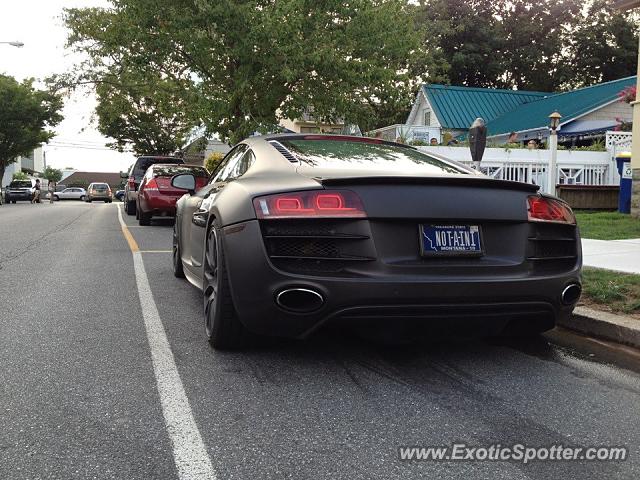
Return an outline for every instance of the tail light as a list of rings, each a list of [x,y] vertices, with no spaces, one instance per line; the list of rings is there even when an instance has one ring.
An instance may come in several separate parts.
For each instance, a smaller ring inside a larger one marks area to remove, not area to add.
[[[253,202],[258,219],[274,219],[308,217],[325,218],[348,218],[367,217],[360,199],[354,192],[342,190],[338,191],[320,190],[278,194],[254,198]]]
[[[128,182],[129,188],[135,190],[136,186],[135,185],[135,177],[133,176],[131,176],[128,178]]]
[[[148,191],[158,191],[158,186],[157,182],[155,178],[152,178],[145,186],[145,190]]]
[[[528,202],[528,221],[561,223],[566,224],[576,224],[576,219],[570,207],[562,201],[550,198],[539,196],[529,196],[527,200]]]

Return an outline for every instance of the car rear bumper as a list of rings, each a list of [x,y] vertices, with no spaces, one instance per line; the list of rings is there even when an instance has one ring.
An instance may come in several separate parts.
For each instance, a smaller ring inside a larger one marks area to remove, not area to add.
[[[528,275],[516,274],[507,269],[505,274],[495,273],[493,269],[476,275],[430,274],[423,273],[408,275],[404,269],[399,275],[391,268],[380,274],[344,277],[294,274],[277,269],[267,256],[258,221],[249,222],[224,228],[223,239],[233,300],[240,319],[248,329],[258,334],[297,337],[304,337],[327,322],[350,323],[367,328],[374,325],[399,329],[425,328],[436,331],[458,326],[469,332],[476,331],[493,334],[513,328],[536,331],[542,331],[553,327],[558,318],[570,315],[574,305],[564,305],[561,300],[562,291],[569,285],[581,283],[579,256],[574,265],[563,273]],[[314,292],[322,297],[321,305],[313,311],[297,312],[276,304],[278,294],[289,289],[302,289]]]
[[[176,212],[176,201],[183,195],[168,195],[157,193],[145,192],[142,196],[140,201],[142,210],[146,212],[146,213],[151,212],[153,216],[175,216]]]

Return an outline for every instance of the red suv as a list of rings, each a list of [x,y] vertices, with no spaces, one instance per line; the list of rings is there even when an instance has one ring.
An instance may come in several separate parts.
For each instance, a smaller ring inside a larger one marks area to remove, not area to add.
[[[209,175],[208,171],[203,167],[187,165],[165,164],[154,164],[148,168],[140,184],[137,194],[136,217],[141,225],[149,225],[152,216],[175,216],[175,203],[186,191],[171,187],[171,178],[176,175],[188,173],[193,175],[196,179],[196,190],[206,185]]]

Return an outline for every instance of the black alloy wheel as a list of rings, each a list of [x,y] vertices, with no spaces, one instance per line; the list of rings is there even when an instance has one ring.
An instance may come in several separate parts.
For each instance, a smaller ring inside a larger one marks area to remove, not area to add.
[[[173,228],[172,250],[173,264],[173,272],[175,277],[180,278],[185,278],[184,270],[181,258],[181,252],[180,248],[177,227],[178,222],[176,218]]]
[[[203,282],[205,329],[210,344],[217,349],[235,349],[245,345],[249,337],[248,333],[243,325],[237,317],[231,294],[226,270],[224,253],[217,229],[212,223],[209,227],[204,257],[203,274]]]

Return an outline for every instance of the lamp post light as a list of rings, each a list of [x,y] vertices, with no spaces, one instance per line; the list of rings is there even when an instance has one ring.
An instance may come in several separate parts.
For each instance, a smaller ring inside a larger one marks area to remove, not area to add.
[[[24,43],[19,41],[2,41],[4,42],[0,42],[0,44],[7,44],[15,47],[20,48],[24,46]]]
[[[550,133],[549,140],[550,156],[548,178],[548,193],[552,195],[556,195],[557,165],[557,129],[559,128],[561,116],[556,110],[553,113],[549,115],[550,123]]]

